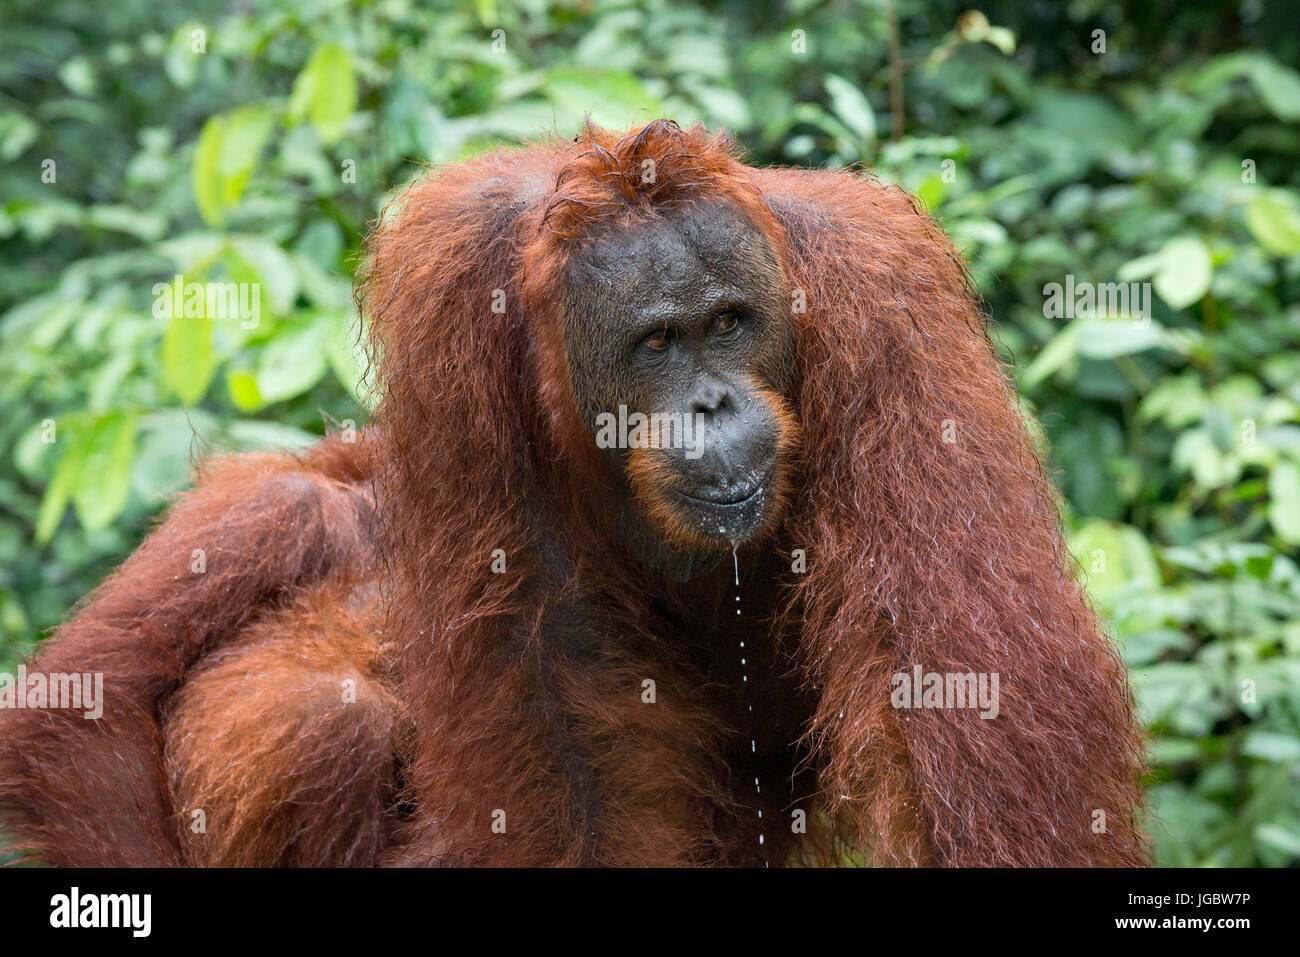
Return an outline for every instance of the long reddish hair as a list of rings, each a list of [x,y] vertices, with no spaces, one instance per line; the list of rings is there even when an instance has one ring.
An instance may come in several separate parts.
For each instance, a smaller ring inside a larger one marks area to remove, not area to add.
[[[360,301],[369,318],[380,399],[375,425],[359,443],[333,436],[306,454],[239,456],[204,465],[194,490],[37,653],[32,670],[104,673],[104,717],[95,722],[73,709],[0,710],[0,816],[20,846],[54,864],[750,864],[854,856],[880,864],[1007,865],[1133,865],[1147,862],[1139,784],[1143,748],[1123,667],[1073,577],[1053,488],[1031,446],[961,262],[939,228],[904,193],[852,172],[758,170],[743,165],[726,139],[658,120],[623,136],[589,127],[575,140],[495,153],[440,171],[411,187],[374,234]],[[557,325],[567,262],[592,237],[692,202],[737,203],[769,240],[790,296],[796,369],[787,395],[769,397],[802,436],[783,508],[770,529],[731,555],[659,559],[619,535],[617,477],[598,467],[578,415]],[[892,678],[918,667],[925,673],[999,675],[998,716],[967,708],[899,709],[891,703]],[[208,813],[214,834],[190,829],[195,809]],[[802,838],[781,818],[809,811]]]
[[[1146,860],[1138,816],[1142,746],[1124,670],[1070,573],[1054,493],[1019,418],[1013,390],[990,342],[963,265],[942,232],[902,191],[849,172],[757,170],[742,165],[726,139],[659,120],[623,136],[589,127],[574,141],[488,155],[424,181],[407,195],[400,215],[377,235],[366,288],[381,365],[381,498],[388,503],[385,542],[396,557],[391,608],[417,728],[410,786],[429,821],[451,822],[470,799],[474,781],[514,781],[513,804],[565,819],[552,791],[504,752],[483,746],[488,733],[535,734],[509,703],[527,698],[531,678],[503,634],[533,628],[565,593],[546,586],[545,551],[558,543],[575,561],[561,576],[566,588],[600,591],[609,623],[653,656],[655,603],[666,600],[664,586],[613,557],[588,504],[606,490],[584,456],[555,316],[563,271],[574,246],[594,231],[687,203],[723,197],[742,206],[780,254],[794,296],[799,376],[793,406],[805,439],[802,472],[778,542],[807,554],[807,574],[786,576],[774,622],[794,634],[806,682],[818,701],[807,734],[830,813],[848,842],[881,863],[1126,864]],[[917,664],[927,671],[1000,674],[1001,714],[991,721],[955,708],[901,712],[889,704],[890,677]],[[633,731],[695,756],[647,754],[700,770],[693,790],[703,798],[713,793],[705,769],[723,731],[719,720],[704,710]],[[621,781],[618,805],[632,808],[653,799],[655,772]],[[563,542],[537,541],[529,508],[558,514]],[[602,690],[573,675],[572,695],[602,715]],[[666,710],[609,709],[610,723],[652,721]],[[643,835],[666,845],[699,842],[684,830]],[[498,549],[509,557],[506,574],[492,574],[488,556]],[[444,826],[438,847],[474,842],[449,837]],[[563,663],[545,663],[562,682]],[[548,856],[536,847],[521,862]]]

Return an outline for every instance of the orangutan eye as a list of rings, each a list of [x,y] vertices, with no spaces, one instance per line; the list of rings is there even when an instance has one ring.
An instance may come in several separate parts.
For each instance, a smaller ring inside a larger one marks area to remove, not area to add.
[[[669,329],[665,328],[656,331],[647,336],[642,340],[642,344],[650,350],[658,352],[668,348],[672,341],[672,335]]]
[[[724,336],[729,336],[733,334],[738,330],[740,323],[739,315],[732,311],[726,311],[719,314],[714,321],[714,332],[719,335]]]

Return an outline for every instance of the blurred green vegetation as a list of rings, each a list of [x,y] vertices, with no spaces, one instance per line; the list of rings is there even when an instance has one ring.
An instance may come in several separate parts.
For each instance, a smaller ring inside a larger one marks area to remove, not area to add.
[[[863,164],[921,196],[968,257],[1029,412],[1043,423],[1082,574],[1128,660],[1153,743],[1150,790],[1160,862],[1190,866],[1300,863],[1300,309],[1300,74],[1300,37],[1283,4],[1190,2],[1029,4],[854,0],[678,4],[648,0],[191,2],[8,0],[0,37],[0,671],[9,669],[139,540],[198,456],[214,450],[304,445],[335,421],[364,421],[364,390],[353,344],[350,286],[367,222],[427,162],[447,162],[548,131],[572,136],[584,114],[615,128],[663,115],[732,130],[761,164]],[[154,285],[185,280],[260,283],[259,324],[158,315]],[[1074,283],[1151,282],[1150,319],[1048,316],[1044,286]]]

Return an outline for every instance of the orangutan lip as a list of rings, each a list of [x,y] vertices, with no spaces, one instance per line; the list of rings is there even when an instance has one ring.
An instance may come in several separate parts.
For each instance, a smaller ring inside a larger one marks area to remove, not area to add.
[[[771,469],[754,485],[753,490],[737,498],[729,499],[714,499],[702,498],[677,490],[677,494],[691,502],[706,506],[731,508],[748,504],[760,495],[765,489],[771,477]]]

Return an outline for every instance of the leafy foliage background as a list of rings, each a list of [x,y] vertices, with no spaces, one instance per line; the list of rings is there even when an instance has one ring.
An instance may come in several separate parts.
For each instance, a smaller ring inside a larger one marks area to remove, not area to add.
[[[1289,4],[1189,2],[985,3],[978,13],[951,2],[836,0],[680,4],[643,0],[189,2],[8,0],[0,39],[0,670],[10,670],[139,540],[202,453],[306,444],[334,423],[366,417],[349,287],[367,223],[428,162],[448,162],[547,131],[572,136],[585,114],[616,128],[662,115],[731,129],[762,164],[863,164],[921,196],[967,255],[1063,490],[1070,539],[1091,592],[1128,660],[1152,739],[1151,801],[1160,862],[1204,866],[1300,863],[1300,271],[1300,32]],[[179,273],[186,279],[261,283],[260,325],[155,316],[153,287]],[[1151,281],[1155,296],[1152,322],[1046,316],[1043,287],[1071,275],[1079,282]]]

